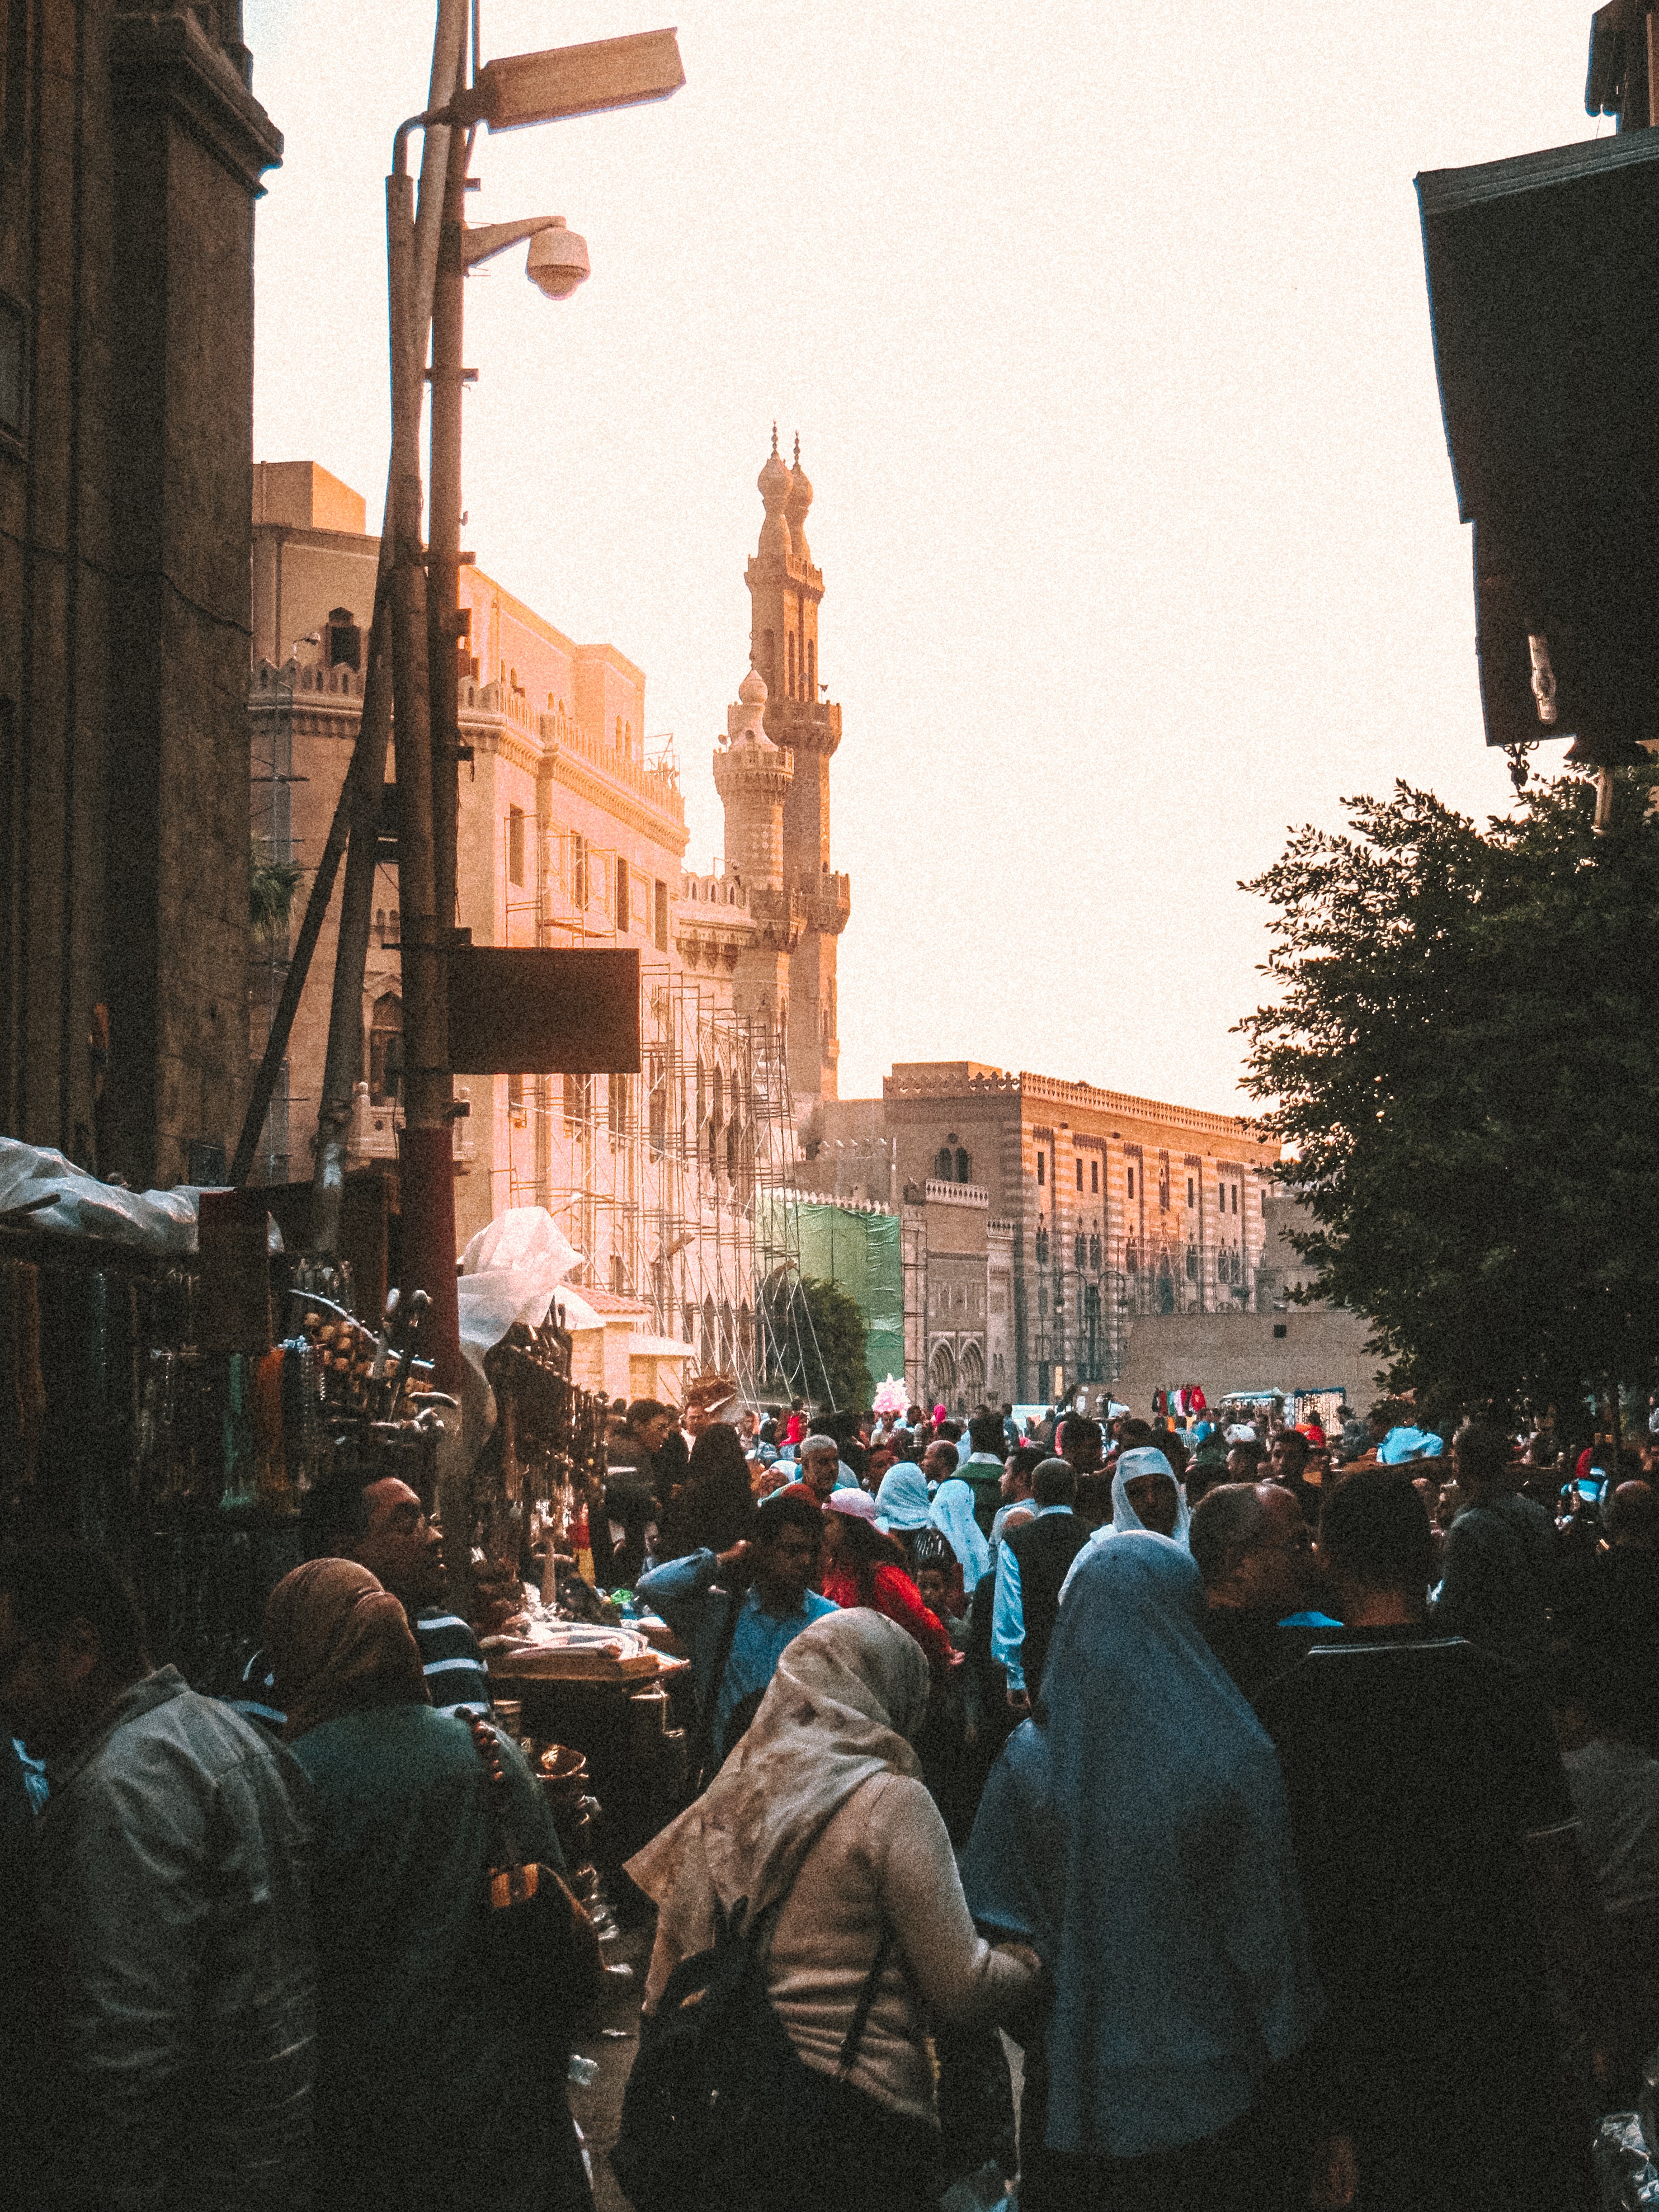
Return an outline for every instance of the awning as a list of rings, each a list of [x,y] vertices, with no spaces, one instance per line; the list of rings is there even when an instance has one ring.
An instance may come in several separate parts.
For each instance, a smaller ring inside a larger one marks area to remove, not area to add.
[[[1613,756],[1640,738],[1659,738],[1659,132],[1644,131],[1417,179],[1443,416],[1461,514],[1474,523],[1478,644],[1488,742],[1500,746],[1574,733]]]

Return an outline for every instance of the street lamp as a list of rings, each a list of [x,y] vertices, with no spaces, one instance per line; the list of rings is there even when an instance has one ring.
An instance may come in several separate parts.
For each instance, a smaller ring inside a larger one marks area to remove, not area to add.
[[[400,877],[408,1094],[403,1152],[403,1240],[404,1278],[433,1291],[431,1325],[439,1375],[459,1372],[459,1322],[454,1295],[453,1089],[447,1030],[447,957],[466,938],[456,928],[459,741],[457,670],[459,629],[461,394],[472,374],[462,367],[465,272],[517,242],[529,240],[526,275],[549,299],[568,299],[589,274],[586,242],[559,217],[540,216],[470,230],[463,219],[469,162],[477,125],[496,131],[663,99],[685,82],[675,33],[669,29],[479,64],[476,3],[472,84],[400,129],[394,148],[394,179],[403,174],[408,130],[450,124],[441,232],[432,301],[428,545],[420,546],[418,483],[398,509],[403,532],[393,565],[405,588],[392,599],[400,815]],[[393,331],[405,331],[404,396],[418,413],[419,357],[407,305],[393,295]],[[416,649],[410,619],[418,605],[425,633]],[[389,216],[407,241],[410,237],[389,194]],[[394,284],[401,258],[393,248]]]

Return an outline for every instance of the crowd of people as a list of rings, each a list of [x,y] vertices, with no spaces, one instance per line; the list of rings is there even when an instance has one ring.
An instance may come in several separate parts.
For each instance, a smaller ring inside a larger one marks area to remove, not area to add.
[[[719,2201],[763,2211],[912,2212],[1017,2175],[1021,2212],[1284,2212],[1307,2204],[1382,2212],[1570,2212],[1595,2202],[1590,2153],[1599,2115],[1630,2103],[1659,2038],[1659,1504],[1651,1451],[1464,1421],[1445,1443],[1397,1407],[1339,1425],[1066,1411],[1020,1428],[1007,1408],[812,1420],[799,1405],[769,1418],[711,1376],[678,1410],[645,1400],[617,1412],[597,1561],[673,1629],[690,1660],[695,1796],[625,1870],[654,1929],[639,2068],[684,2028],[695,1966],[746,1927],[775,2045],[764,2079],[723,2093],[765,2126],[721,2155]],[[592,2202],[562,2086],[562,2055],[501,1999],[478,1928],[495,1845],[479,1764],[494,1772],[524,1861],[562,1864],[540,1792],[490,1712],[487,1669],[469,1625],[445,1609],[440,1534],[399,1484],[366,1492],[337,1547],[279,1583],[236,1697],[210,1699],[148,1659],[143,1624],[110,1562],[81,1544],[33,1547],[0,1562],[0,1707],[16,1742],[0,1797],[7,1984],[3,2093],[30,2202],[52,2206],[429,2205],[574,2212]]]

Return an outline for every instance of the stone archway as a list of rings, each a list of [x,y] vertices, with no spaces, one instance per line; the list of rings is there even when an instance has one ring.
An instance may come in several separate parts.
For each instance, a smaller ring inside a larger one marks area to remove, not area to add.
[[[940,1342],[935,1346],[929,1364],[928,1376],[930,1394],[933,1403],[950,1406],[957,1379],[957,1364],[951,1348],[947,1343]]]

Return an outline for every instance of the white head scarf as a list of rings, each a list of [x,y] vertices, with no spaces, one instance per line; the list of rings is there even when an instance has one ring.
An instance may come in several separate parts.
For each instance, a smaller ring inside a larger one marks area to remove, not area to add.
[[[1175,1483],[1177,1498],[1177,1516],[1172,1540],[1188,1549],[1190,1516],[1183,1489],[1164,1453],[1154,1447],[1140,1447],[1121,1453],[1115,1470],[1112,1486],[1113,1516],[1112,1528],[1115,1534],[1136,1533],[1162,1534],[1147,1528],[1127,1497],[1127,1486],[1130,1480],[1152,1474],[1163,1474]]]
[[[930,1516],[933,1526],[945,1537],[962,1567],[965,1590],[970,1595],[991,1565],[990,1546],[977,1524],[973,1489],[965,1480],[953,1476],[942,1482],[934,1494]]]
[[[1121,1534],[1143,1533],[1160,1542],[1170,1542],[1184,1552],[1189,1552],[1190,1513],[1182,1487],[1164,1453],[1154,1447],[1138,1447],[1121,1453],[1112,1477],[1113,1521],[1093,1533],[1089,1543],[1078,1553],[1061,1583],[1060,1601],[1063,1605],[1085,1559],[1090,1556],[1091,1549]],[[1162,1474],[1175,1480],[1178,1504],[1175,1537],[1164,1538],[1160,1532],[1146,1528],[1127,1496],[1127,1483],[1139,1476]]]
[[[917,1775],[921,1764],[909,1740],[925,1717],[929,1689],[928,1665],[920,1646],[906,1631],[871,1609],[848,1608],[815,1620],[786,1645],[754,1721],[702,1798],[627,1863],[629,1875],[675,1920],[680,1956],[711,1940],[715,1901],[727,1911],[747,1899],[750,1918],[787,1893],[822,1830],[854,1790],[881,1772]]]

